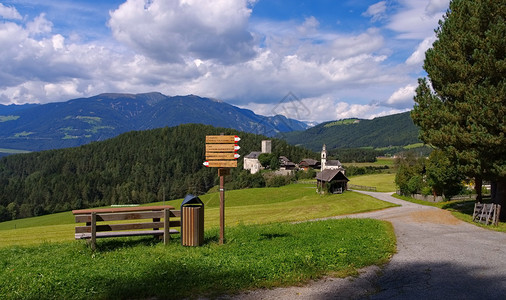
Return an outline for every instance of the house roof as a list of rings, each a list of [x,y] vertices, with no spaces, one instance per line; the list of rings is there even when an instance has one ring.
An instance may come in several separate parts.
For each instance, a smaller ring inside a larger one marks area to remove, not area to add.
[[[304,159],[298,164],[301,165],[307,164],[309,166],[315,166],[320,163],[319,162],[319,161],[312,159]]]
[[[290,160],[285,156],[280,156],[279,159],[281,162],[290,162]]]
[[[342,166],[342,165],[339,160],[328,160],[326,163],[327,166]]]
[[[326,169],[321,172],[317,174],[316,179],[322,181],[329,182],[334,180],[347,182],[350,180],[341,172],[343,171],[332,169],[334,170],[328,169]]]
[[[253,152],[252,152],[249,154],[245,156],[245,158],[258,159],[259,155],[263,153],[259,151],[255,151]]]

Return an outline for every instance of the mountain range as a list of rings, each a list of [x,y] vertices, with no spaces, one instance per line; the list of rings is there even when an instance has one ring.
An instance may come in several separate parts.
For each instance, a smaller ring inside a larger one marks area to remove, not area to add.
[[[34,151],[78,146],[92,142],[111,138],[125,132],[137,130],[144,130],[190,123],[196,123],[210,125],[217,127],[231,128],[241,131],[270,136],[286,132],[306,130],[309,126],[305,123],[278,115],[269,117],[258,115],[250,110],[240,108],[215,99],[205,98],[193,95],[181,96],[167,96],[157,92],[140,94],[130,94],[108,93],[86,98],[80,98],[62,102],[43,104],[11,105],[0,105],[0,149],[10,149]]]

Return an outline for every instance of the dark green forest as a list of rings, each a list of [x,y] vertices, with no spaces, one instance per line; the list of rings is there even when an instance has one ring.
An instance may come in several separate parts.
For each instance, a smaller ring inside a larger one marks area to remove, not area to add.
[[[379,148],[393,146],[404,146],[421,142],[418,138],[419,130],[414,124],[408,112],[381,117],[370,120],[356,120],[359,122],[346,122],[336,121],[323,123],[304,131],[298,131],[282,133],[278,135],[289,143],[295,145],[299,145],[315,151],[320,151],[323,144],[326,144],[328,150],[343,148],[355,148],[368,147]]]
[[[347,149],[340,148],[336,148],[338,149],[333,149],[329,151],[329,156],[337,158],[341,163],[360,162],[375,162],[377,157],[382,155],[383,153],[379,151],[373,149],[359,148],[345,148]]]
[[[258,175],[250,175],[248,171],[243,170],[243,157],[252,151],[259,151],[264,136],[241,132],[232,129],[218,128],[206,125],[187,124],[174,127],[168,127],[144,131],[132,131],[108,140],[89,144],[79,147],[12,155],[0,158],[0,221],[84,208],[115,204],[147,203],[184,197],[187,193],[202,194],[218,183],[217,169],[204,167],[202,164],[205,159],[205,136],[222,133],[241,136],[238,167],[231,170],[231,176],[227,176],[227,188],[245,188],[257,185]],[[292,146],[281,140],[272,139],[273,152],[286,156],[296,163],[304,158],[318,158],[319,154],[298,147]]]

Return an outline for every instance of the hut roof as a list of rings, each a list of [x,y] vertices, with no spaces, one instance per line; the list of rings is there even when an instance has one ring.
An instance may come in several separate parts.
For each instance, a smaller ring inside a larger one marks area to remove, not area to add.
[[[326,169],[321,172],[317,174],[316,179],[322,181],[329,182],[334,180],[347,182],[350,180],[341,172],[343,171],[332,169]]]

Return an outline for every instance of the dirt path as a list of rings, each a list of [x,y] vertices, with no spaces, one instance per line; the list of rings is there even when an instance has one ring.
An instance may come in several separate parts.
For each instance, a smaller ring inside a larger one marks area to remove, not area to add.
[[[362,192],[385,201],[396,203],[403,206],[367,213],[345,216],[349,218],[372,218],[390,221],[394,227],[397,239],[397,253],[383,269],[374,266],[364,269],[359,277],[342,279],[326,278],[301,287],[278,288],[270,290],[259,290],[247,292],[233,297],[223,297],[223,299],[387,299],[506,299],[506,234],[487,230],[458,220],[447,211],[432,207],[415,204],[394,198],[387,193]]]

